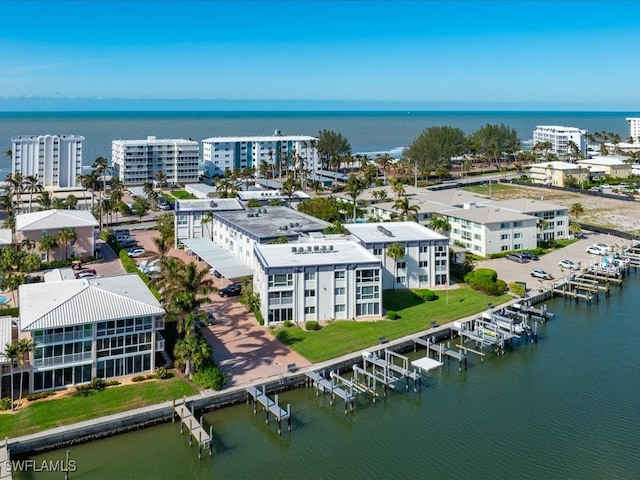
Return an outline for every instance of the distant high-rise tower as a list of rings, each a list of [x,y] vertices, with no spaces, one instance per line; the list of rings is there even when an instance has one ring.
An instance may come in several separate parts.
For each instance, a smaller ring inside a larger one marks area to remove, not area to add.
[[[625,118],[629,123],[629,136],[632,140],[633,143],[640,143],[640,118]]]
[[[12,137],[12,174],[20,173],[24,177],[36,174],[41,185],[45,187],[64,188],[77,187],[77,178],[82,172],[82,144],[85,137],[74,135],[33,135]]]

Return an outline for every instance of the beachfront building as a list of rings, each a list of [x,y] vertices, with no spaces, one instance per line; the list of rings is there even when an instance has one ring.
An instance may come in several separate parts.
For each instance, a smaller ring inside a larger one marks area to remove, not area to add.
[[[539,222],[536,216],[522,213],[509,209],[471,204],[466,204],[463,208],[459,208],[441,211],[440,213],[449,223],[451,227],[449,234],[451,241],[462,245],[474,254],[479,256],[486,257],[490,254],[509,251],[533,249],[537,247],[538,227]]]
[[[300,236],[307,235],[314,232],[319,233],[332,224],[286,207],[265,207],[263,208],[254,208],[244,211],[224,211],[214,212],[211,227],[213,234],[213,242],[230,255],[254,271],[256,266],[256,258],[254,254],[254,246],[271,242],[291,241],[297,241]]]
[[[420,288],[428,288],[448,285],[449,281],[449,239],[415,222],[386,222],[376,223],[344,224],[349,233],[370,253],[381,261],[383,269],[382,289]],[[404,249],[404,255],[398,258],[392,258],[391,253],[393,244],[400,244]]]
[[[538,218],[537,240],[540,241],[556,240],[569,238],[569,217],[568,208],[564,206],[540,200],[527,198],[517,198],[498,201],[492,201],[484,203],[486,207],[492,207],[533,216]]]
[[[308,239],[288,244],[269,245],[255,244],[256,267],[254,273],[254,291],[261,296],[260,309],[266,325],[287,321],[298,322],[311,321],[327,321],[335,319],[358,319],[368,317],[380,317],[382,313],[382,270],[381,261],[356,241],[346,237],[317,235],[312,234]]]
[[[634,144],[640,143],[640,118],[636,117],[631,117],[626,119],[629,125],[629,137]]]
[[[240,170],[250,167],[255,168],[255,178],[272,178],[286,176],[289,170],[308,171],[315,172],[319,167],[317,144],[318,139],[312,136],[292,135],[283,135],[278,131],[272,136],[211,137],[203,140],[203,171],[205,177],[224,176],[226,171]]]
[[[578,149],[578,153],[584,156],[587,152],[587,141],[586,136],[588,132],[574,127],[554,126],[547,126],[541,125],[536,127],[533,133],[533,141],[534,145],[541,143],[549,142],[551,146],[550,152],[555,153],[560,159],[566,159],[575,152],[572,149],[572,143]]]
[[[26,284],[19,287],[20,309],[19,323],[20,335],[30,338],[36,346],[29,363],[32,367],[29,391],[34,392],[56,389],[89,382],[94,378],[108,379],[154,372],[156,367],[156,353],[164,352],[164,340],[160,332],[164,327],[164,309],[136,273],[85,279],[61,280],[62,276],[39,283]]]
[[[585,181],[589,180],[589,172],[585,165],[578,163],[572,163],[560,161],[552,161],[550,162],[543,162],[529,165],[529,173],[532,183],[564,187],[566,183],[566,179],[571,176],[575,178],[580,182],[580,178]]]
[[[632,176],[632,165],[629,161],[629,157],[620,155],[607,155],[605,156],[594,156],[594,157],[578,161],[577,164],[583,166],[591,172],[598,172],[598,177],[625,178]]]
[[[168,184],[185,184],[198,182],[199,148],[198,142],[184,139],[158,139],[154,136],[150,136],[145,140],[116,140],[112,142],[112,152],[113,174],[125,185],[141,185],[147,182],[156,182],[158,172],[164,172]]]
[[[20,173],[23,177],[36,176],[43,187],[62,188],[77,187],[77,178],[82,172],[82,148],[84,137],[76,135],[31,135],[12,137],[12,160],[11,173],[14,175]]]
[[[206,238],[213,239],[213,229],[212,220],[214,212],[241,210],[244,208],[237,199],[229,198],[216,198],[214,199],[180,200],[176,201],[174,208],[175,212],[174,218],[175,226],[175,246],[178,247],[182,244],[182,240],[197,238]]]
[[[95,231],[99,224],[93,215],[88,210],[44,210],[38,212],[16,215],[16,243],[20,243],[26,238],[34,242],[43,262],[71,257],[86,257],[93,256],[95,252]],[[76,239],[68,244],[61,242],[51,250],[45,250],[40,243],[42,238],[45,234],[57,238],[61,229],[67,227],[73,229],[76,234]]]

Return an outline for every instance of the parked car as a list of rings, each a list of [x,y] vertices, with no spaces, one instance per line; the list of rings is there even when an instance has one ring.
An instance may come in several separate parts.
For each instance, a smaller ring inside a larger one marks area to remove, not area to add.
[[[84,270],[86,271],[82,271],[75,274],[75,278],[77,279],[88,278],[96,278],[97,276],[95,270]]]
[[[221,297],[237,296],[241,295],[242,291],[242,285],[237,283],[234,283],[220,289],[218,292]]]
[[[525,256],[519,253],[513,253],[511,254],[506,255],[506,259],[520,263],[527,263],[530,261]]]
[[[128,229],[117,229],[113,231],[113,234],[117,236],[115,237],[122,236],[130,236],[130,230]]]
[[[530,252],[520,252],[520,256],[521,255],[528,260],[538,261],[539,259],[540,258],[536,255]]]
[[[590,254],[601,255],[605,256],[608,252],[608,251],[597,245],[592,245],[588,247],[587,246],[586,252]]]
[[[209,273],[217,278],[223,278],[223,275],[219,272],[213,268],[212,267],[209,271]]]
[[[575,270],[580,270],[580,266],[576,263],[570,260],[565,259],[560,261],[559,264],[560,267]]]
[[[127,249],[127,252],[130,257],[138,257],[144,254],[145,253],[145,249],[141,247],[131,247]]]
[[[604,250],[608,253],[611,251],[611,247],[604,243],[597,243],[593,245]]]
[[[172,203],[162,203],[164,204],[160,204],[159,207],[162,210],[174,210],[174,204]]]
[[[135,238],[131,237],[125,237],[120,240],[118,240],[118,241],[123,248],[129,248],[133,247],[137,245],[137,241]]]
[[[531,271],[531,276],[537,278],[545,279],[548,280],[552,280],[553,276],[549,273],[544,270],[539,269],[535,269]]]

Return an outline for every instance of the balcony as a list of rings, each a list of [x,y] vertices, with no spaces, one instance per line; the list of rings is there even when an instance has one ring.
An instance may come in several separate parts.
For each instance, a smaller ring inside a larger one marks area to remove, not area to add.
[[[67,365],[80,362],[86,361],[92,359],[92,352],[88,351],[90,352],[85,352],[54,357],[46,358],[35,359],[33,363],[34,367],[47,367],[61,365]]]

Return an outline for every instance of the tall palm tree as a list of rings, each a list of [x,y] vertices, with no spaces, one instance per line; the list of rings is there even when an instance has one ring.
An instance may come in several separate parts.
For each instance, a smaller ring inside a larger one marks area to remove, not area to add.
[[[11,401],[11,408],[12,412],[15,408],[14,403],[14,364],[18,362],[20,353],[17,343],[6,343],[5,348],[4,355],[9,359],[10,367],[10,375],[11,381],[10,385],[11,391],[10,397]]]
[[[298,190],[298,185],[292,177],[290,177],[283,182],[281,192],[287,197],[288,201],[288,207],[291,208],[291,199],[296,191]]]
[[[20,197],[23,191],[24,183],[24,178],[20,172],[16,172],[13,176],[11,173],[7,174],[6,179],[7,186],[9,191],[15,195],[16,203],[16,207],[19,213],[20,209]]]
[[[394,177],[389,180],[390,187],[391,185],[391,190],[394,194],[397,200],[398,199],[405,195],[405,190],[404,185],[398,178]]]
[[[579,216],[583,214],[585,210],[583,205],[580,203],[574,203],[570,206],[569,210],[569,214],[573,216],[578,220]]]
[[[36,199],[42,210],[48,210],[52,208],[53,206],[53,198],[50,191],[43,191]]]
[[[93,161],[92,167],[96,174],[98,178],[101,178],[102,182],[102,195],[104,196],[106,189],[106,176],[110,168],[106,159],[100,156]]]
[[[65,204],[69,210],[75,210],[78,204],[78,199],[75,195],[71,194],[70,194],[66,197]]]
[[[34,249],[36,245],[35,242],[26,236],[24,236],[19,245],[19,248],[24,251],[30,252]]]
[[[58,242],[56,237],[46,232],[41,235],[39,242],[39,250],[46,253],[46,258],[47,264],[49,261],[49,256],[50,252],[58,246]]]
[[[166,172],[162,171],[164,170],[159,170],[155,175],[157,181],[160,188],[160,193],[162,196],[163,190],[163,189],[167,184],[167,177]]]
[[[20,373],[19,394],[18,407],[21,405],[23,388],[23,378],[25,363],[25,356],[29,356],[34,350],[35,346],[32,340],[28,338],[22,338],[17,342],[18,358],[18,362],[20,366]]]
[[[77,233],[73,228],[69,227],[62,227],[58,233],[57,238],[57,242],[64,244],[65,248],[65,259],[69,258],[68,257],[68,246],[72,243],[77,239]]]
[[[364,189],[364,185],[362,180],[355,175],[351,174],[353,175],[349,175],[345,189],[346,193],[352,198],[353,202],[353,222],[357,221],[356,220],[357,208],[357,199]]]
[[[213,219],[213,213],[210,211],[204,212],[201,218],[201,222],[202,226],[211,224],[212,225]],[[213,230],[212,226],[208,227],[210,234],[210,240],[213,241]]]
[[[399,214],[404,221],[408,221],[412,217],[415,221],[415,218],[419,212],[420,208],[417,204],[411,204],[409,198],[405,195],[395,200],[392,209],[399,211]]]
[[[24,181],[24,187],[25,191],[29,193],[29,214],[32,210],[32,201],[34,193],[40,193],[45,189],[39,182],[38,175],[28,175]]]
[[[393,260],[394,264],[394,276],[392,284],[394,291],[397,281],[397,260],[405,256],[406,252],[404,246],[396,242],[395,242],[387,247],[386,251],[386,255]]]
[[[212,352],[211,347],[200,333],[193,333],[177,341],[174,350],[174,355],[178,364],[185,366],[185,375],[190,377],[192,373],[192,364],[194,371],[198,371],[207,359],[211,358]]]
[[[432,218],[429,224],[429,228],[435,231],[444,235],[447,235],[451,228],[451,226],[449,222],[446,218],[442,217],[432,217]]]
[[[101,186],[100,179],[96,171],[92,171],[86,174],[78,176],[78,181],[85,190],[90,193],[91,199],[91,211],[93,211],[95,207],[94,203],[95,199],[94,192],[100,190]]]

